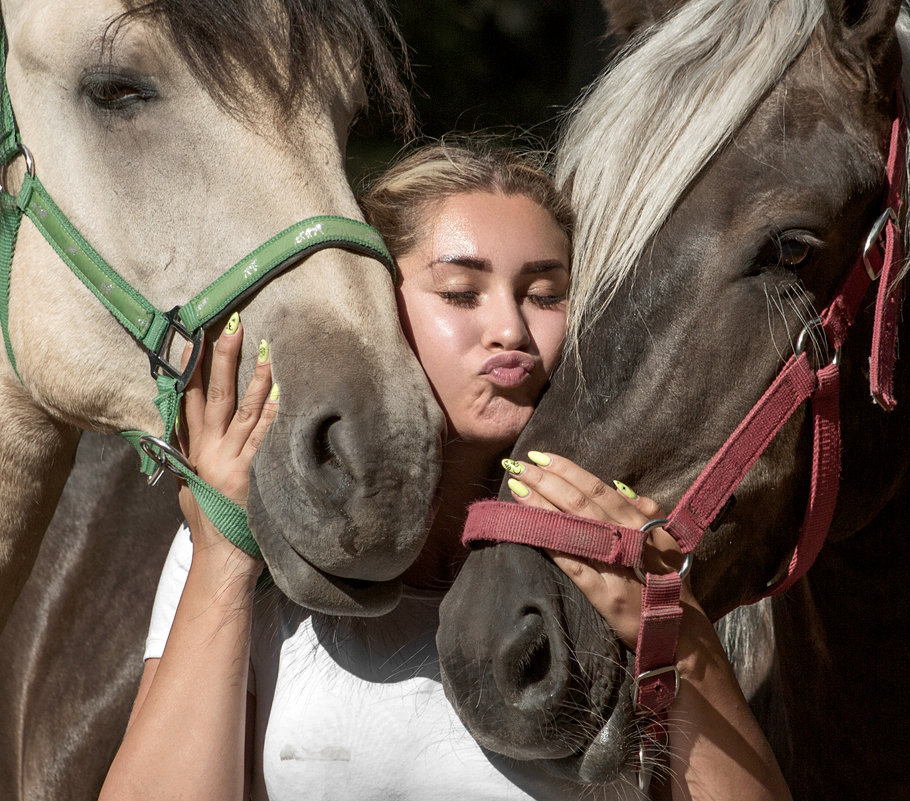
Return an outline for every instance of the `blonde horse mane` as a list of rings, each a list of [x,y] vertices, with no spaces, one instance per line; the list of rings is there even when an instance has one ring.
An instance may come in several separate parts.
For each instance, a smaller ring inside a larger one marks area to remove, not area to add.
[[[579,336],[601,315],[693,179],[728,140],[806,46],[827,5],[824,0],[759,0],[747,4],[736,0],[692,0],[637,39],[592,86],[575,107],[559,146],[557,172],[559,183],[568,183],[577,216],[573,258],[572,295],[576,301],[570,305],[567,346],[577,351]]]

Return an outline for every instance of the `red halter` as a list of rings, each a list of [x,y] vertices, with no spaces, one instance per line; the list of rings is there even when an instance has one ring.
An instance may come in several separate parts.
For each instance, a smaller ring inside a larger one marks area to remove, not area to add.
[[[679,601],[681,581],[678,573],[642,575],[642,554],[648,528],[661,524],[677,540],[684,554],[690,554],[760,455],[803,402],[810,399],[814,428],[813,462],[809,500],[796,548],[785,575],[768,588],[762,597],[786,590],[809,569],[824,544],[836,503],[840,470],[839,378],[838,357],[820,369],[814,368],[804,350],[804,341],[814,328],[822,330],[833,353],[838,354],[870,283],[879,280],[870,362],[870,389],[874,401],[890,412],[895,406],[892,383],[895,363],[899,286],[896,275],[902,264],[902,249],[898,225],[904,169],[906,127],[902,121],[902,106],[898,99],[889,148],[885,210],[873,226],[862,252],[823,314],[808,323],[797,341],[796,353],[788,360],[772,384],[692,484],[666,521],[651,521],[642,531],[507,502],[483,501],[470,507],[462,542],[511,542],[546,548],[636,569],[643,581],[642,614],[636,653],[636,678],[633,685],[633,700],[639,713],[658,718],[675,699],[679,678],[674,663],[682,610]]]

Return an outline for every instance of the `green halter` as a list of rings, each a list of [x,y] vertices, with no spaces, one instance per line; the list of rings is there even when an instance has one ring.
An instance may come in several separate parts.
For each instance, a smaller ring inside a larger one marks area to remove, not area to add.
[[[276,276],[317,251],[327,248],[340,248],[378,259],[395,278],[395,265],[377,230],[362,222],[337,216],[316,216],[292,225],[251,252],[185,304],[164,312],[152,305],[99,256],[54,203],[37,177],[34,160],[18,134],[5,79],[6,51],[5,29],[0,20],[0,177],[19,154],[25,157],[26,175],[15,197],[0,185],[0,326],[10,364],[19,377],[9,332],[9,298],[12,258],[23,214],[29,218],[68,266],[149,355],[152,376],[159,391],[154,400],[164,423],[161,437],[134,430],[119,432],[140,452],[142,470],[154,484],[167,469],[186,481],[204,512],[227,539],[253,556],[261,555],[247,523],[245,510],[198,477],[172,441],[175,421],[185,387],[202,352],[202,331],[207,325]],[[165,356],[175,334],[192,343],[192,356],[183,371],[168,362]]]

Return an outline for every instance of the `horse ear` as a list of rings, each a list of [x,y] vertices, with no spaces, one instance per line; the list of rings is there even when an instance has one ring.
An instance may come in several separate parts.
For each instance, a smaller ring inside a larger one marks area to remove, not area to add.
[[[620,42],[625,42],[634,34],[658,21],[681,5],[686,0],[600,0],[608,18],[607,35],[615,37]]]
[[[894,33],[897,20],[902,4],[901,0],[828,0],[833,31],[848,51],[857,56],[869,59],[876,73],[900,71],[900,58],[895,59],[896,41]]]

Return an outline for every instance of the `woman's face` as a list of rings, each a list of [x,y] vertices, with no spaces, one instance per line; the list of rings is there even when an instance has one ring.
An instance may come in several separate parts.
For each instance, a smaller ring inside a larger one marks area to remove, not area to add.
[[[447,438],[487,444],[499,449],[512,444],[528,421],[540,393],[560,355],[565,333],[569,263],[568,240],[550,213],[527,196],[482,192],[458,194],[429,207],[424,219],[424,237],[415,249],[398,259],[401,276],[398,300],[403,329],[422,365],[448,420]]]

